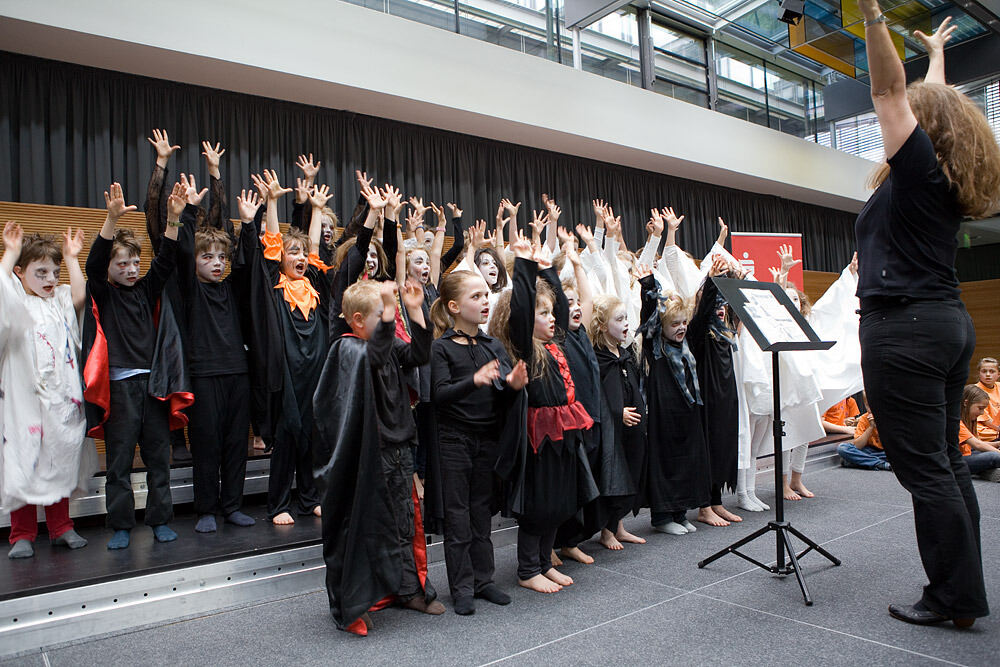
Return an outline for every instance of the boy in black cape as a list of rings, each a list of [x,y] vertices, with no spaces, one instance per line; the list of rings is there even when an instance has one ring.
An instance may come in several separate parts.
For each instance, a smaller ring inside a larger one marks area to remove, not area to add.
[[[332,613],[339,629],[365,636],[371,623],[367,613],[393,600],[410,609],[436,615],[445,611],[426,575],[426,553],[414,486],[411,444],[417,435],[402,371],[424,364],[429,360],[431,337],[422,317],[423,291],[419,285],[406,284],[400,298],[411,319],[411,343],[395,339],[395,309],[397,286],[392,282],[363,281],[354,284],[344,294],[342,310],[353,332],[340,337],[330,348],[314,398],[314,415],[319,436],[316,475],[325,479],[322,506],[324,557],[327,567],[326,583]]]

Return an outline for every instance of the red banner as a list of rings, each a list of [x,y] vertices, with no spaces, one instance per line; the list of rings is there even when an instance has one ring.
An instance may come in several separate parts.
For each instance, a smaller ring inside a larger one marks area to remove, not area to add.
[[[773,281],[769,267],[780,268],[780,261],[778,253],[780,246],[787,245],[791,246],[794,258],[802,260],[802,234],[782,234],[731,232],[732,253],[744,269],[752,273],[746,278],[761,281]],[[803,267],[801,261],[790,270],[789,281],[802,291],[803,287]]]

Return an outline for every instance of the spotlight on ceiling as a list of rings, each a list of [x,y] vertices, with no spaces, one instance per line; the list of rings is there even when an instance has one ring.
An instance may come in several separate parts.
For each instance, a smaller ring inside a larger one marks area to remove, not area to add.
[[[778,17],[780,21],[784,22],[790,25],[798,25],[803,17],[805,0],[779,0],[779,8],[780,12]]]

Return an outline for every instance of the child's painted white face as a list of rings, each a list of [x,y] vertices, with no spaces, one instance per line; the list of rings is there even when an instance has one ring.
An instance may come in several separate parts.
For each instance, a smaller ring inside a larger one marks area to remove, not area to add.
[[[408,263],[408,277],[409,277],[425,285],[430,281],[430,269],[429,258],[427,254],[424,250],[414,250],[409,254]]]
[[[59,284],[60,276],[60,267],[50,258],[31,261],[23,270],[15,266],[15,273],[20,280],[26,293],[43,298],[51,298],[54,294],[55,287]]]
[[[677,343],[682,342],[686,334],[688,322],[685,318],[681,320],[675,320],[666,324],[663,329],[663,335],[666,339]]]
[[[305,275],[307,267],[307,256],[305,250],[300,243],[295,242],[290,244],[283,252],[281,263],[281,270],[289,279],[302,279]]]
[[[329,217],[323,216],[321,220],[322,230],[322,240],[324,244],[328,245],[332,243],[333,239],[333,231],[334,227],[333,222]]]
[[[548,300],[541,300],[536,304],[533,337],[545,342],[549,342],[554,337],[555,331],[555,318],[553,312],[553,304]]]
[[[467,279],[464,283],[461,295],[457,301],[449,302],[449,309],[455,318],[471,324],[480,325],[487,323],[489,316],[489,290],[484,279],[476,277]]]
[[[607,324],[607,332],[609,337],[619,345],[625,344],[628,334],[628,323],[626,311],[622,305],[616,308]]]
[[[205,283],[216,283],[221,282],[226,267],[227,259],[225,250],[221,246],[214,245],[200,253],[196,258],[196,274],[199,281]]]
[[[798,294],[797,290],[792,288],[787,288],[785,291],[795,306],[796,310],[801,310],[801,303]]]
[[[113,256],[109,264],[108,271],[108,276],[110,281],[115,284],[123,286],[131,286],[135,284],[139,278],[140,258],[138,255],[129,255],[128,251],[120,247]]]
[[[979,371],[979,380],[987,387],[992,388],[1000,376],[1000,365],[989,363],[984,363]]]
[[[491,254],[485,252],[480,255],[478,262],[478,268],[483,277],[486,281],[488,286],[493,287],[497,282],[499,274],[499,268],[495,259]]]
[[[370,276],[375,275],[379,269],[379,260],[377,250],[374,246],[369,246],[368,252],[366,258],[366,273]]]
[[[572,332],[578,330],[582,322],[582,311],[577,294],[574,290],[564,290],[569,306],[569,327]]]

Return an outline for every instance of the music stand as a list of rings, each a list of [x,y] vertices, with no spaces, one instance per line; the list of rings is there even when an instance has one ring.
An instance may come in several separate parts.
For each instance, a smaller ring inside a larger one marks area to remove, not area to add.
[[[801,314],[781,287],[775,283],[718,278],[714,278],[715,283],[742,323],[762,350],[772,353],[772,387],[774,422],[773,426],[775,487],[776,491],[775,518],[765,526],[698,563],[700,569],[730,552],[771,573],[783,576],[795,573],[807,607],[813,603],[798,561],[808,552],[816,551],[838,566],[842,562],[792,526],[784,517],[782,441],[784,423],[781,419],[779,353],[806,350],[827,350],[836,343],[821,340]],[[776,565],[767,565],[739,551],[741,547],[773,531],[776,537]],[[796,555],[789,533],[807,545],[806,549]],[[785,560],[786,552],[788,557],[787,566]]]

